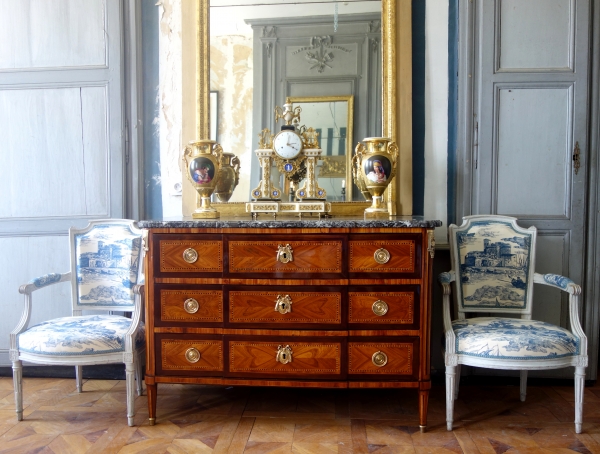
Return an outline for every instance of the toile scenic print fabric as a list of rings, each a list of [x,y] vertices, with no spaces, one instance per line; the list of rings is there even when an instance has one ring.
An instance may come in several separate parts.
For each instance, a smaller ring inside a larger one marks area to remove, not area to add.
[[[541,321],[494,317],[481,317],[476,318],[452,321],[452,325],[456,338],[456,352],[470,356],[503,358],[512,359],[550,359],[576,355],[580,354],[580,340],[566,329]]]
[[[511,224],[486,221],[472,223],[468,230],[456,232],[460,266],[458,271],[462,294],[461,305],[463,309],[486,308],[525,309],[527,299],[531,236],[517,232],[513,228]]]
[[[37,324],[18,336],[18,346],[20,351],[25,352],[44,355],[86,355],[111,353],[125,351],[125,335],[131,324],[131,319],[125,317],[113,315],[86,315],[88,316],[66,317],[55,319]],[[135,337],[135,348],[140,348],[144,345],[145,339],[144,325],[140,324]]]
[[[89,232],[75,236],[75,244],[78,261],[76,270],[77,278],[77,293],[76,300],[78,306],[116,306],[133,305],[133,288],[137,281],[138,269],[140,265],[140,257],[141,237],[131,232],[128,225],[118,226],[111,224],[97,226]]]

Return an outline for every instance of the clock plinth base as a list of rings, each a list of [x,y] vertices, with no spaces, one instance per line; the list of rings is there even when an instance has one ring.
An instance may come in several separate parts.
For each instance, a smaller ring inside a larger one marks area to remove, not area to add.
[[[364,219],[393,219],[393,216],[389,214],[387,210],[385,211],[365,212],[364,215]]]
[[[195,219],[219,219],[221,214],[217,211],[203,211],[201,212],[193,212],[192,214],[192,218]]]
[[[292,202],[270,201],[259,201],[246,203],[246,212],[251,213],[254,218],[260,213],[273,215],[275,217],[278,215],[297,215],[301,217],[304,214],[318,214],[319,216],[326,215],[331,211],[331,202],[319,201],[314,201]]]

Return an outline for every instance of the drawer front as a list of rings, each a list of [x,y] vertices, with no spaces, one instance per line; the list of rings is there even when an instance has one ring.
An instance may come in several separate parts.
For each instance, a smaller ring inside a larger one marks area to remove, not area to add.
[[[234,289],[228,291],[229,305],[228,321],[233,324],[279,324],[291,326],[309,324],[325,324],[342,325],[342,292],[292,291],[288,288],[267,288],[260,290],[242,290]]]
[[[416,372],[415,359],[417,354],[416,341],[408,341],[406,342],[349,342],[348,349],[348,371],[349,375],[381,375],[412,376]]]
[[[406,277],[416,277],[419,273],[419,262],[418,237],[414,236],[403,239],[378,240],[364,239],[355,239],[349,241],[349,273],[404,274],[411,275]]]
[[[223,244],[220,238],[210,239],[205,236],[193,235],[156,235],[158,246],[158,259],[156,262],[155,272],[157,275],[175,273],[223,273]],[[204,237],[201,241],[198,237]]]
[[[185,324],[194,323],[223,323],[223,291],[219,289],[210,290],[161,288],[157,286],[157,293],[160,300],[159,313],[157,319],[157,326],[170,326],[174,323],[181,323]]]
[[[265,241],[259,241],[255,239],[237,239],[231,238],[228,243],[229,263],[229,273],[237,275],[243,274],[256,275],[284,275],[291,278],[295,273],[304,276],[313,275],[320,277],[340,277],[343,272],[343,240],[320,237],[313,240],[294,240],[294,236],[290,233],[289,237]]]
[[[321,340],[292,338],[275,341],[245,340],[229,340],[228,345],[228,376],[264,377],[281,378],[285,377],[326,378],[341,379],[343,374],[342,363],[342,353],[344,349],[344,341],[336,340]]]
[[[184,338],[181,336],[172,336],[164,335],[159,338],[157,343],[160,351],[160,358],[158,358],[157,365],[160,368],[159,373],[163,373],[169,375],[178,375],[187,374],[190,372],[204,372],[208,375],[222,375],[223,367],[223,341],[220,339],[204,339]]]
[[[414,329],[418,329],[418,288],[415,286],[407,286],[394,291],[354,291],[354,289],[348,292],[349,309],[348,310],[348,320],[351,325],[403,325],[396,328]]]

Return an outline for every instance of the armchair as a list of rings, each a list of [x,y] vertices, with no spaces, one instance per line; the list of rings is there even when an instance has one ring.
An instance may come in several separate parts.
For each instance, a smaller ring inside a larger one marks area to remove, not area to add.
[[[520,400],[526,399],[527,370],[540,370],[575,366],[575,432],[581,434],[585,369],[588,363],[587,340],[579,321],[579,296],[582,288],[566,277],[553,274],[534,273],[535,265],[536,227],[525,229],[517,225],[517,219],[512,217],[485,215],[464,217],[462,226],[450,225],[449,229],[452,271],[439,274],[439,281],[443,287],[443,318],[445,338],[446,394],[446,413],[447,429],[452,431],[454,402],[458,395],[461,364],[486,368],[520,370]],[[569,294],[570,330],[531,318],[534,283],[552,286]],[[451,320],[451,282],[454,282],[456,320]],[[472,316],[478,312],[487,315],[482,317]]]
[[[17,420],[23,420],[22,361],[50,365],[75,365],[77,390],[82,393],[82,366],[113,363],[124,363],[126,371],[127,415],[129,425],[133,426],[135,410],[134,404],[135,376],[138,396],[142,393],[142,367],[145,354],[145,333],[142,315],[144,231],[138,229],[134,221],[110,219],[93,221],[84,229],[71,228],[69,232],[71,271],[62,274],[56,273],[41,276],[21,286],[18,291],[24,295],[24,310],[18,326],[10,333],[10,359],[13,365],[13,377]],[[71,281],[72,295],[72,316],[53,319],[28,327],[33,306],[33,292],[47,286],[66,281]],[[113,314],[112,310],[131,313],[131,317]],[[82,311],[95,311],[91,315]]]

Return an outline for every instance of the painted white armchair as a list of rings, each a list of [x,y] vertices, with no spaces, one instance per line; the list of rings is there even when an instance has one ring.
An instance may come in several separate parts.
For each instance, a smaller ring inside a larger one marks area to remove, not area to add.
[[[587,340],[579,321],[579,296],[582,288],[568,278],[552,274],[541,275],[535,272],[536,227],[525,229],[517,226],[517,218],[491,215],[465,217],[461,226],[449,225],[452,270],[438,275],[443,288],[443,315],[445,338],[446,393],[446,411],[447,429],[452,431],[454,402],[458,395],[461,364],[486,368],[520,370],[520,399],[524,402],[526,394],[527,371],[561,368],[575,366],[575,433],[581,433],[585,369],[588,363]],[[548,285],[569,293],[570,330],[544,322],[531,320],[534,283]],[[456,291],[454,308],[457,320],[451,318],[451,282]],[[473,317],[478,312],[488,315],[483,317]]]
[[[18,288],[24,296],[25,307],[20,322],[10,335],[10,356],[13,366],[13,377],[17,420],[23,420],[22,361],[50,365],[74,365],[76,372],[76,385],[78,392],[82,392],[82,366],[124,362],[126,373],[127,410],[128,424],[133,426],[135,410],[134,404],[135,374],[138,395],[142,394],[142,368],[145,356],[145,333],[142,315],[144,231],[138,229],[135,221],[110,219],[93,221],[84,229],[71,228],[69,232],[71,271],[66,273],[53,273],[36,278]],[[32,308],[32,293],[41,288],[57,283],[71,281],[72,293],[71,304],[72,316],[45,321],[34,326],[28,327]],[[114,311],[131,313],[131,318],[111,313]],[[95,311],[93,315],[82,315],[82,310]]]

